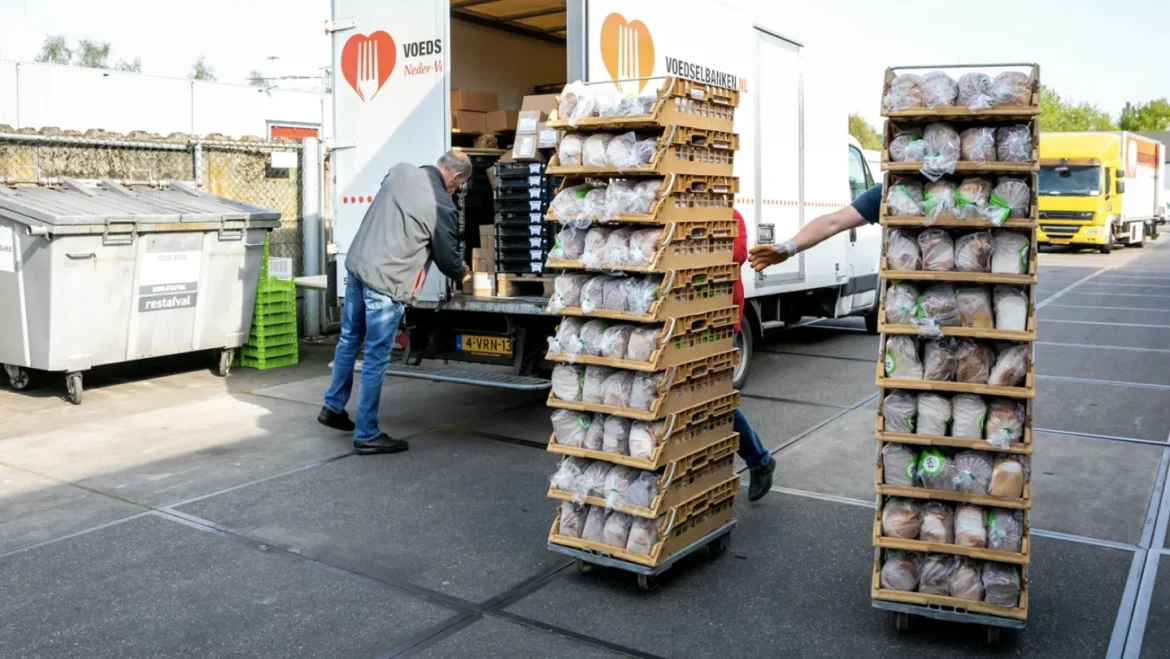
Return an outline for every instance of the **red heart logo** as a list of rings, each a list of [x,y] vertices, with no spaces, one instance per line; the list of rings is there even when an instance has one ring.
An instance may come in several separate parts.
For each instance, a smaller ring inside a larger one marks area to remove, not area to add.
[[[392,37],[384,31],[375,31],[368,36],[361,34],[355,34],[346,41],[341,54],[341,67],[343,76],[363,101],[370,101],[390,76],[396,63],[396,45]]]

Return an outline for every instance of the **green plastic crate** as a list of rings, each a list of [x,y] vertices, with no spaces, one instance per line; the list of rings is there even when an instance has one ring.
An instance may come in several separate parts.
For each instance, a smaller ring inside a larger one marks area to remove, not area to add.
[[[274,314],[286,314],[290,313],[295,315],[296,309],[295,300],[265,301],[258,299],[254,311],[254,316],[268,316]],[[289,321],[280,321],[284,323]]]
[[[275,357],[294,356],[298,356],[298,346],[295,341],[287,345],[265,348],[254,347],[246,344],[240,348],[240,356],[255,359],[271,359]]]
[[[268,333],[270,327],[279,327],[290,324],[295,328],[295,324],[297,319],[295,312],[284,312],[262,313],[257,310],[253,317],[252,324],[252,332],[256,333],[258,329]]]
[[[263,351],[289,345],[296,345],[298,338],[294,332],[290,334],[276,335],[263,337],[251,336],[244,347]]]
[[[275,293],[291,294],[295,299],[295,283],[291,280],[283,280],[270,277],[263,277],[258,281],[257,290],[257,296]]]
[[[238,367],[250,368],[258,370],[268,370],[288,366],[296,365],[298,362],[298,356],[294,353],[293,355],[281,357],[261,358],[238,357],[236,364]]]
[[[251,338],[263,338],[287,335],[290,334],[295,336],[297,333],[297,326],[295,322],[287,322],[285,323],[272,323],[260,325],[253,323],[251,334]]]

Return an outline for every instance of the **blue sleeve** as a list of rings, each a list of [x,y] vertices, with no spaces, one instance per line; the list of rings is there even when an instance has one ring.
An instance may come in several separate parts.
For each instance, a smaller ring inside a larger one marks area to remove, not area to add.
[[[877,184],[867,190],[855,199],[851,205],[868,223],[873,224],[879,221],[881,201],[882,199],[882,184]]]

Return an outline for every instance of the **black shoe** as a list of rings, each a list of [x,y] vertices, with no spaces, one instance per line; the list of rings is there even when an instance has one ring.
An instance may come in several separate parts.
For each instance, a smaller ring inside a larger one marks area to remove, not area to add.
[[[394,439],[385,433],[379,434],[379,436],[367,441],[354,441],[354,449],[359,454],[386,454],[402,452],[409,449],[409,443],[404,440]]]
[[[776,461],[770,457],[768,464],[760,468],[750,470],[749,501],[754,502],[760,500],[769,493],[772,486],[773,480],[772,476],[776,466]]]
[[[355,429],[355,424],[349,417],[348,413],[344,411],[338,412],[334,412],[327,407],[323,407],[318,417],[319,423],[333,429],[346,432],[353,432]]]

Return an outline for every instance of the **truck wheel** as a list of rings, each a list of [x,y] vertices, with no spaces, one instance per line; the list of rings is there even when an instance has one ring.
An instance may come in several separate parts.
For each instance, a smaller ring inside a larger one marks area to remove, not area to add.
[[[1104,243],[1099,249],[1101,254],[1110,254],[1112,250],[1114,239],[1111,227],[1108,227]]]
[[[1112,250],[1112,243],[1108,243],[1103,245],[1098,249],[1101,254],[1110,254]]]
[[[878,320],[879,306],[875,305],[864,317],[866,332],[871,335],[878,335]]]
[[[738,389],[743,389],[747,382],[751,369],[754,344],[754,334],[751,322],[745,315],[741,324],[741,330],[734,335],[734,344],[739,352],[739,361],[734,372],[733,388]]]

